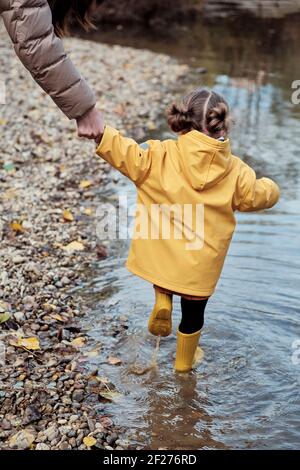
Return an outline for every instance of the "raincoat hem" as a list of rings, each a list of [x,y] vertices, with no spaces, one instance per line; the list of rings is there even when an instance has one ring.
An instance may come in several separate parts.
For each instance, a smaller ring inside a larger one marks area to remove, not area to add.
[[[138,268],[127,262],[126,267],[132,274],[136,275],[149,282],[163,288],[174,291],[178,292],[180,294],[184,294],[194,296],[203,296],[207,297],[211,296],[214,292],[215,288],[208,290],[194,290],[186,287],[179,284],[170,282],[166,280],[160,279],[149,273],[140,268]]]

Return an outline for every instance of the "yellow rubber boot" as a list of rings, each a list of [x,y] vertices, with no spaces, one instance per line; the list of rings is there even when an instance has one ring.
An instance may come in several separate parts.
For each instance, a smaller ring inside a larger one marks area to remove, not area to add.
[[[156,336],[161,336],[165,337],[171,334],[172,330],[172,295],[161,292],[155,289],[156,302],[152,312],[150,316],[148,324],[148,328],[151,333]]]
[[[177,345],[175,365],[175,370],[179,372],[189,372],[193,367],[195,362],[198,358],[200,359],[196,353],[201,333],[201,330],[198,331],[192,334],[187,334],[181,333],[178,329],[177,334]]]

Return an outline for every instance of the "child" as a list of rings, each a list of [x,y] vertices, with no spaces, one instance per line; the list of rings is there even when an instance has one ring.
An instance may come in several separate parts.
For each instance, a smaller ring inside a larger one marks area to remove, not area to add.
[[[177,345],[175,369],[180,372],[186,372],[192,369],[196,351],[204,321],[204,312],[208,299],[213,293],[218,282],[236,224],[234,211],[255,211],[272,207],[279,200],[279,187],[269,178],[256,179],[256,173],[240,159],[232,154],[228,134],[230,125],[229,108],[224,99],[215,92],[197,88],[185,97],[179,105],[173,104],[168,113],[168,122],[171,129],[178,134],[178,140],[157,141],[153,139],[139,146],[134,140],[123,137],[117,130],[107,126],[96,153],[133,181],[137,189],[138,211],[136,215],[135,234],[133,238],[126,267],[133,273],[154,284],[156,300],[148,325],[149,331],[155,335],[168,336],[171,332],[172,294],[181,296],[182,319],[177,332]],[[141,234],[142,221],[145,228]],[[165,223],[167,217],[169,228]]]

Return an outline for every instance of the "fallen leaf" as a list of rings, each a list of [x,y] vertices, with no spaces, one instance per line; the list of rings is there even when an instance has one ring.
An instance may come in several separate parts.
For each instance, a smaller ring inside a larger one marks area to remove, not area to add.
[[[122,360],[116,357],[109,357],[108,359],[108,363],[111,365],[120,365],[122,364]]]
[[[88,216],[91,216],[93,213],[93,209],[91,208],[87,208],[84,210],[84,214]]]
[[[92,186],[93,183],[91,181],[87,180],[82,180],[80,183],[80,188],[82,189],[86,189]]]
[[[61,322],[65,322],[65,321],[61,315],[57,314],[53,314],[50,316],[53,320],[54,319]]]
[[[63,215],[64,220],[68,222],[70,222],[74,221],[74,218],[70,210],[64,210]]]
[[[24,229],[20,223],[16,222],[12,222],[10,225],[10,227],[14,232],[19,233],[24,233]]]
[[[7,121],[6,119],[0,119],[0,125],[4,125],[2,126],[6,125]]]
[[[85,248],[82,242],[74,241],[63,247],[64,250],[68,252],[79,251],[83,251]]]
[[[57,306],[53,304],[49,303],[44,303],[43,306],[43,308],[47,311],[57,310]]]
[[[29,338],[18,338],[16,342],[15,340],[10,341],[10,344],[16,347],[23,347],[29,350],[39,350],[40,348],[39,339],[35,337],[31,337]]]
[[[76,348],[80,348],[84,346],[85,344],[85,338],[83,337],[78,337],[71,341],[71,345]]]
[[[83,440],[84,444],[88,447],[91,447],[95,445],[97,441],[94,437],[90,436],[83,438]]]
[[[8,313],[0,313],[0,324],[4,323],[8,320],[10,319],[11,315]]]
[[[105,390],[100,392],[99,395],[103,398],[110,401],[114,401],[116,399],[121,397],[122,395],[122,394],[116,391]]]

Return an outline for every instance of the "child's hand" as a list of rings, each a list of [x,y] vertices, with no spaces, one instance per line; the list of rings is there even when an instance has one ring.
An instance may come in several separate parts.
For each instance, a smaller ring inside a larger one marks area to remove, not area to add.
[[[100,142],[104,131],[104,121],[102,113],[95,107],[94,107],[83,116],[77,120],[78,136],[86,138],[95,140],[96,142]]]

